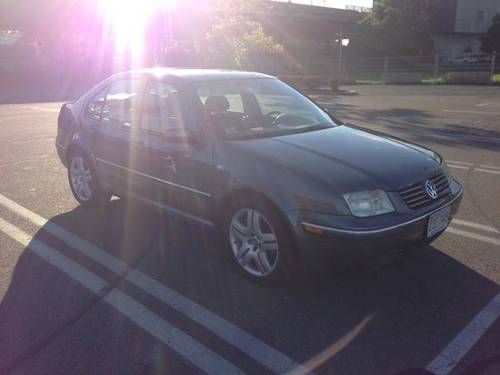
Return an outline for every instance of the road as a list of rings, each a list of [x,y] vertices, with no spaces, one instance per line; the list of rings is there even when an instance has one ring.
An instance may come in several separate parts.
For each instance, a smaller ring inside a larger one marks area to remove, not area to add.
[[[328,271],[299,280],[292,286],[262,286],[248,281],[221,257],[216,235],[206,228],[170,217],[133,201],[114,199],[105,210],[81,209],[75,202],[68,186],[66,172],[56,156],[54,144],[59,103],[0,104],[0,374],[167,374],[228,373],[269,374],[313,370],[317,374],[500,374],[500,90],[494,87],[358,86],[358,95],[315,95],[315,99],[345,121],[432,147],[446,158],[456,178],[464,184],[465,193],[461,209],[449,230],[430,246],[395,251],[383,259],[372,259],[340,268],[332,264]]]

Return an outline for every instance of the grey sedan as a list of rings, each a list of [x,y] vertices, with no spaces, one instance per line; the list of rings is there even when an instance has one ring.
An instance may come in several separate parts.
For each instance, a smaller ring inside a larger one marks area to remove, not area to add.
[[[103,205],[112,195],[135,198],[187,219],[220,230],[225,246],[221,251],[228,255],[245,275],[257,280],[275,280],[306,261],[319,261],[320,256],[345,257],[370,251],[383,252],[386,248],[433,241],[445,230],[460,204],[462,187],[449,173],[442,158],[436,153],[426,148],[345,125],[297,91],[273,77],[257,73],[179,69],[148,69],[117,74],[102,82],[76,101],[63,106],[58,119],[57,152],[68,170],[69,183],[75,197],[83,206]]]

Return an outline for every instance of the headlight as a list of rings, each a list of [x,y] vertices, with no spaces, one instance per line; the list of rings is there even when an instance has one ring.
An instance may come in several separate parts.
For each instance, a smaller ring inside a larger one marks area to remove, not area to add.
[[[350,209],[353,216],[360,217],[367,217],[380,215],[392,212],[394,212],[394,208],[387,194],[382,190],[375,190],[371,191],[365,191],[343,194],[345,200]]]
[[[448,183],[449,186],[451,186],[453,181],[453,177],[450,172],[449,169],[444,161],[443,160],[442,166],[441,164],[443,174],[446,176]]]

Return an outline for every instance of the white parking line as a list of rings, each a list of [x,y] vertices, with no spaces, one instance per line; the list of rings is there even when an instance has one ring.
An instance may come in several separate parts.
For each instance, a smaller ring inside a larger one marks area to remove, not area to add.
[[[426,369],[437,375],[446,375],[450,373],[459,362],[479,340],[500,315],[500,292],[476,315],[473,319],[445,348],[437,357],[430,362]]]
[[[113,307],[128,318],[138,326],[170,347],[185,359],[208,374],[244,374],[241,370],[216,353],[201,344],[148,309],[118,289],[114,289],[105,295],[104,292],[110,285],[96,275],[72,260],[66,257],[53,248],[38,240],[34,239],[26,233],[0,217],[0,230],[24,246],[28,247],[36,254],[96,295],[103,295],[103,301]]]
[[[496,233],[500,234],[500,231],[493,227],[481,224],[471,222],[459,219],[453,219],[452,223],[455,224],[465,226],[489,232]]]
[[[467,166],[458,165],[448,164],[447,164],[448,167],[457,169],[468,170],[471,168]]]
[[[448,227],[446,231],[448,233],[459,235],[463,237],[469,238],[488,243],[495,245],[500,246],[500,240],[495,238],[485,236],[470,232],[457,229],[453,227]]]
[[[500,115],[500,112],[492,112],[482,111],[464,110],[458,110],[444,109],[443,112],[454,113],[462,113],[466,114],[466,113],[470,114],[489,115]]]
[[[225,320],[207,309],[164,285],[147,275],[137,270],[132,270],[126,279],[144,291],[206,328],[214,334],[276,373],[284,373],[294,370],[304,373],[309,373],[306,368],[272,347],[231,323]],[[112,256],[103,250],[77,236],[54,223],[32,212],[4,196],[0,194],[0,204],[10,210],[58,238],[68,245],[115,273],[119,274],[126,271],[127,265],[119,259]]]
[[[500,175],[500,169],[499,171],[493,170],[489,170],[481,168],[474,168],[474,171],[483,172],[487,173],[496,174]]]
[[[500,170],[500,167],[488,165],[482,164],[480,164],[479,167],[491,169],[498,170]]]
[[[473,166],[474,164],[475,163],[468,162],[464,162],[460,161],[452,160],[447,159],[446,162],[446,163],[459,164],[470,166]]]
[[[447,161],[446,165],[451,168],[464,170],[468,170],[472,168],[473,171],[487,173],[496,174],[500,175],[500,168],[496,167],[481,165],[480,165],[482,168],[473,167],[473,163],[467,163],[455,164],[456,162]],[[491,168],[489,169],[484,169],[486,168]]]
[[[48,108],[40,106],[23,106],[23,108],[24,108],[36,111],[49,112],[57,113],[61,110],[60,109],[52,108]]]

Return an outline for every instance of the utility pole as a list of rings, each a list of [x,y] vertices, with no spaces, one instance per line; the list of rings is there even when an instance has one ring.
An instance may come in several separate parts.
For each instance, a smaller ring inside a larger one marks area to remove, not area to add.
[[[438,77],[439,71],[439,55],[437,54],[435,55],[434,64],[434,72],[433,76],[435,81]]]
[[[338,64],[338,71],[341,76],[343,69],[342,65],[343,63],[343,41],[343,32],[341,29],[340,34],[340,36],[338,40],[339,45]]]
[[[493,51],[492,54],[491,62],[490,75],[491,79],[494,79],[492,78],[495,73],[496,65],[496,51]]]

